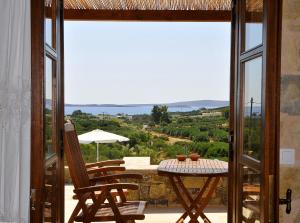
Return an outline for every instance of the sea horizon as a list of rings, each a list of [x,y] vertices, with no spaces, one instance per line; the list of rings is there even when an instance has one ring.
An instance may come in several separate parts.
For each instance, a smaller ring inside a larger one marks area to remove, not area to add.
[[[102,114],[113,115],[123,114],[130,115],[134,115],[151,114],[152,109],[154,105],[164,105],[168,106],[168,112],[187,112],[204,108],[208,109],[222,107],[229,105],[229,101],[215,100],[196,100],[192,101],[186,101],[166,103],[146,104],[65,104],[65,115],[71,115],[74,111],[79,110],[86,113],[90,113],[94,115]]]
[[[80,110],[85,113],[89,113],[93,115],[105,114],[108,115],[116,115],[120,114],[129,115],[134,115],[151,114],[152,109],[153,107],[152,105],[142,106],[70,106],[66,105],[65,108],[65,115],[71,115],[74,111],[79,110]],[[168,110],[170,112],[187,112],[200,109],[200,108],[204,108],[203,106],[201,107],[194,107],[196,106],[190,107],[183,106],[179,107],[180,106],[176,107],[169,107]],[[207,108],[216,108],[214,107],[205,107]]]

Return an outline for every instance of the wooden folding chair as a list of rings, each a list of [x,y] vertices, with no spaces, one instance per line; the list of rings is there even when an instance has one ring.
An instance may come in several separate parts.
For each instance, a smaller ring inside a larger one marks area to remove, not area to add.
[[[106,176],[111,174],[116,171],[124,171],[126,170],[125,167],[121,167],[120,164],[124,164],[125,163],[124,160],[105,160],[107,161],[102,161],[93,163],[85,164],[86,169],[88,174],[91,181],[93,181],[93,178],[101,176]],[[115,199],[117,200],[117,198],[119,195],[117,191],[113,191],[112,193]],[[108,182],[106,183],[118,182],[117,180],[111,180]],[[77,195],[75,193],[73,196],[73,199],[78,199]],[[124,193],[127,194],[127,190],[123,190]]]
[[[108,171],[115,170],[125,170],[119,166],[104,166],[92,168],[96,166],[88,166],[88,170],[85,164],[82,157],[78,140],[74,125],[68,121],[65,125],[65,132],[64,136],[66,157],[68,164],[70,173],[74,187],[74,191],[78,199],[78,202],[68,222],[90,222],[113,221],[124,223],[134,222],[136,220],[141,220],[145,219],[144,210],[146,203],[145,201],[127,201],[123,190],[138,190],[138,184],[126,183],[121,183],[117,180],[127,178],[142,179],[142,175],[136,174],[117,174],[105,175]],[[115,194],[116,190],[120,200],[119,202],[114,198]],[[100,174],[100,176],[93,177],[89,177],[89,174]],[[88,204],[88,200],[91,200],[91,204]]]
[[[125,167],[120,167],[120,165],[125,163],[124,160],[105,160],[107,161],[103,161],[92,163],[86,164],[85,166],[89,175],[92,177],[97,176],[103,176],[108,174],[108,172],[113,171],[124,171],[125,169]]]

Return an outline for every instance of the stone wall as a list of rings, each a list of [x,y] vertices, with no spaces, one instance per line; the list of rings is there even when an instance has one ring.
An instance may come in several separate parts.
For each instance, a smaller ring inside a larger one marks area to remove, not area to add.
[[[292,211],[289,215],[285,213],[285,206],[280,206],[280,222],[285,223],[300,223],[300,0],[283,0],[282,23],[282,36],[281,73],[281,102],[280,125],[280,148],[290,148],[295,150],[295,163],[291,165],[280,164],[280,196],[285,197],[286,190],[291,187],[292,191]]]
[[[156,168],[150,168],[148,169],[141,169],[133,170],[127,169],[126,173],[138,173],[143,175],[143,180],[135,182],[139,184],[140,188],[138,191],[130,191],[128,194],[128,200],[143,200],[147,201],[149,207],[181,207],[176,195],[173,190],[171,185],[166,177],[158,176]],[[218,205],[227,206],[227,179],[223,178],[220,182],[217,189],[212,198],[209,204],[212,205]],[[186,177],[184,179],[184,183],[192,194],[195,194],[204,183],[205,179],[204,178]],[[68,167],[65,167],[65,179],[66,183],[70,184],[71,182],[70,176],[68,171]],[[133,182],[131,179],[127,182]]]

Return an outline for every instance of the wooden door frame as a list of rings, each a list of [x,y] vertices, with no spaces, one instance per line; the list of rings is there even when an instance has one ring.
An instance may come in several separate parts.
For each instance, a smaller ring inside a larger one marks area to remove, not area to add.
[[[44,179],[43,167],[44,163],[44,156],[43,149],[44,141],[43,124],[44,108],[43,110],[44,103],[43,99],[44,85],[43,81],[44,71],[44,23],[40,22],[44,20],[44,1],[31,0],[31,93],[31,163],[31,173],[30,186],[31,190],[30,192],[31,196],[30,203],[30,222],[42,222],[42,191]]]
[[[44,135],[43,137],[44,125],[43,120],[44,114],[44,100],[43,96],[44,88],[44,82],[43,82],[45,62],[44,27],[44,17],[45,15],[44,0],[31,0],[31,44],[32,53],[31,56],[31,62],[32,72],[31,79],[32,89],[31,106],[32,110],[31,117],[32,118],[31,125],[31,188],[34,188],[33,198],[31,200],[31,207],[34,206],[36,213],[42,213],[43,208],[41,204],[42,200],[42,191],[44,180],[44,152],[41,145],[44,145]],[[115,12],[106,10],[100,17],[82,15],[86,20],[91,20],[95,19],[99,21],[105,21],[109,20],[120,21],[145,21],[168,22],[219,22],[226,21],[230,22],[230,11],[221,12],[203,11],[174,11],[170,10],[154,11],[135,11],[129,10],[120,14]],[[59,105],[64,104],[64,91],[63,87],[59,91],[57,104],[58,108],[58,112],[64,113],[64,107]],[[42,214],[33,214],[31,210],[31,222],[42,222]],[[58,62],[63,61],[64,59],[64,48],[61,44],[61,54],[58,54]],[[64,167],[58,167],[61,171],[60,175],[61,181],[61,186],[63,186],[64,174]],[[78,20],[71,15],[79,16],[77,12],[70,15],[67,9],[67,15],[70,20]],[[59,35],[56,37],[60,39],[59,43],[63,44],[63,33]],[[62,206],[64,203],[64,194],[60,195]],[[65,120],[63,118],[57,122],[59,122],[62,127]],[[63,15],[64,10],[62,4],[60,8],[61,12],[60,15]],[[62,74],[64,69],[64,63],[60,64]],[[64,84],[64,80],[63,75],[61,75],[61,79],[62,87]],[[60,216],[62,220],[64,214],[61,210]],[[63,21],[61,21],[60,25],[63,30]],[[60,163],[63,165],[63,157]],[[58,209],[64,210],[63,206]]]
[[[274,175],[274,192],[273,197],[274,211],[274,221],[275,223],[279,222],[279,187],[280,175],[279,171],[280,161],[280,107],[281,85],[281,48],[282,26],[282,8],[283,0],[276,0],[277,4],[274,4],[274,0],[267,0],[267,11],[271,16],[266,19],[270,20],[265,22],[272,25],[268,27],[268,30],[264,30],[268,35],[264,35],[269,38],[265,40],[268,43],[264,46],[265,48],[265,55],[268,66],[266,67],[267,79],[270,78],[271,79],[270,83],[267,82],[267,94],[271,96],[267,98],[271,99],[266,102],[267,106],[265,107],[269,108],[266,113],[271,126],[269,134],[271,137],[269,141],[274,143],[269,145],[269,151],[271,151],[271,155],[270,159],[276,162],[271,163],[272,174]],[[275,150],[272,153],[272,148]],[[269,196],[273,196],[270,193]],[[270,18],[273,17],[274,19]]]
[[[232,6],[231,29],[231,37],[230,70],[230,104],[229,127],[229,151],[228,153],[229,163],[228,186],[228,203],[227,212],[228,210],[227,221],[229,223],[234,223],[235,221],[234,215],[236,215],[235,202],[235,187],[229,187],[229,185],[236,185],[236,155],[235,148],[237,148],[236,143],[236,134],[235,136],[236,130],[236,98],[237,74],[236,70],[237,66],[237,53],[236,51],[238,47],[237,39],[238,27],[238,23],[236,20],[237,13],[236,10],[236,2],[239,0],[232,0]]]
[[[267,151],[269,155],[264,163],[263,169],[269,169],[273,179],[270,179],[265,172],[262,178],[266,180],[265,184],[270,184],[269,179],[274,182],[274,191],[266,190],[265,198],[274,204],[274,215],[273,213],[274,222],[278,222],[279,216],[279,151],[280,121],[280,88],[281,72],[280,68],[281,58],[281,22],[282,0],[277,0],[274,4],[274,0],[264,0],[264,14],[268,15],[264,17],[264,25],[263,32],[264,36],[263,55],[263,60],[266,65],[263,65],[266,75],[265,92],[266,90],[265,101],[265,119],[263,121],[268,127],[263,136],[263,140],[271,143],[265,143],[263,148]],[[233,206],[228,211],[228,222],[237,222],[239,217],[237,209],[239,204],[238,196],[239,192],[237,176],[239,167],[237,150],[238,146],[238,120],[240,116],[239,104],[240,92],[238,89],[239,79],[238,75],[239,69],[239,60],[241,40],[240,33],[240,18],[238,7],[238,0],[233,0],[232,28],[231,45],[231,60],[230,115],[230,133],[233,134],[233,140],[231,144],[229,152],[233,157],[229,170],[230,170],[229,177],[230,181],[234,186],[229,189],[229,200],[228,204]],[[264,207],[263,213],[267,213],[268,217],[264,217],[264,222],[267,223],[270,212],[270,205]]]
[[[44,169],[45,165],[44,158],[44,148],[43,146],[45,142],[44,137],[44,89],[45,61],[46,55],[45,44],[44,27],[45,11],[44,0],[31,0],[31,147],[30,186],[31,190],[30,209],[30,222],[43,222],[43,199],[44,177]],[[63,29],[63,21],[59,16],[58,19],[60,28],[56,27],[56,35],[58,52],[57,50],[57,63],[58,81],[61,82],[57,90],[57,111],[64,115],[64,89],[63,76],[64,72],[63,41],[63,33],[58,32]],[[58,176],[58,184],[60,188],[64,188],[64,163],[62,146],[61,141],[59,147],[61,150],[59,157]],[[64,190],[59,190],[59,196],[60,200],[58,203],[58,222],[64,222]],[[63,133],[64,119],[61,115],[60,119],[56,120],[58,128],[57,131]],[[63,1],[58,0],[56,1],[60,4],[57,10],[57,15],[63,16]]]
[[[64,122],[65,124],[64,113],[65,113],[64,106],[65,101],[64,100],[64,4],[64,0],[60,0],[59,2],[60,6],[59,8],[60,12],[58,17],[60,29],[57,33],[57,38],[59,38],[60,39],[57,45],[58,48],[60,48],[60,52],[58,55],[58,60],[60,70],[60,74],[58,78],[58,82],[60,82],[60,88],[58,91],[57,99],[58,107],[58,112],[62,114],[63,114],[58,121],[59,121],[60,125],[59,124],[60,128],[58,131],[60,131],[61,139],[60,152],[61,152],[59,165],[58,168],[60,171],[59,176],[60,174],[60,184],[63,189],[65,185],[65,181],[64,170],[65,172],[64,163],[64,147],[63,142],[64,142],[63,138],[64,130]],[[64,204],[65,200],[64,193],[64,189],[60,191],[61,193],[59,196],[60,200],[59,203],[61,206],[59,207],[60,211],[59,213],[59,217],[62,223],[64,222],[64,216],[65,208]]]
[[[31,0],[31,12],[32,54],[31,58],[32,62],[32,97],[31,106],[32,110],[31,139],[31,160],[33,160],[31,167],[31,188],[36,188],[34,199],[35,204],[41,204],[41,189],[43,185],[43,152],[40,145],[44,145],[43,132],[43,118],[44,114],[43,109],[44,104],[43,97],[44,58],[45,51],[44,48],[44,21],[44,5],[44,1],[38,0]],[[265,0],[271,12],[277,11],[276,16],[278,23],[278,27],[270,27],[267,32],[273,32],[277,31],[275,40],[269,40],[272,46],[268,55],[276,55],[276,59],[273,60],[274,64],[267,69],[274,70],[275,77],[269,87],[270,94],[276,95],[273,100],[269,102],[275,112],[270,114],[269,120],[274,126],[273,130],[275,149],[274,160],[279,160],[279,122],[280,106],[279,102],[280,98],[280,66],[281,14],[282,0],[276,0],[279,4],[272,4],[273,0]],[[230,134],[236,133],[236,115],[236,106],[235,95],[239,96],[236,91],[237,79],[237,74],[236,70],[237,66],[237,55],[238,45],[236,41],[238,38],[238,24],[235,20],[237,13],[233,13],[231,25],[231,59],[231,64],[230,71],[231,71],[230,80]],[[229,164],[229,177],[228,179],[229,185],[238,185],[235,177],[236,173],[236,155],[235,148],[237,148],[235,135],[229,151],[229,158],[231,162]],[[235,192],[234,188],[229,186],[229,200],[228,204],[234,208],[228,208],[228,222],[235,222],[236,211]],[[278,219],[278,197],[279,163],[278,161],[274,168],[276,189],[275,190],[275,196],[276,206],[275,219]],[[176,16],[171,19],[163,14],[160,14],[161,18],[143,19],[146,21],[152,20],[155,21],[177,21]],[[58,97],[58,104],[61,105],[64,103],[64,93],[62,88]],[[41,222],[42,216],[36,215],[31,215],[32,222]],[[190,21],[200,22],[204,20],[199,14],[199,18],[193,16]],[[142,21],[143,17],[131,17],[124,20]],[[61,47],[61,54],[58,61],[63,61],[63,45]],[[41,212],[43,206],[35,206],[36,212]],[[59,113],[64,111],[63,106],[58,106]],[[62,74],[63,74],[64,64],[60,64]],[[63,168],[59,167],[62,171],[60,174],[63,180]],[[65,196],[60,195],[62,204]],[[60,41],[63,44],[63,33],[62,33]],[[184,21],[182,15],[178,21]],[[63,219],[64,212],[59,213]],[[63,15],[63,7],[61,7],[61,15]],[[237,12],[234,7],[232,12]],[[240,0],[233,0],[235,3]],[[116,18],[120,21],[123,18]],[[278,10],[273,8],[278,6]],[[63,20],[61,26],[63,30]],[[63,86],[63,76],[61,81]],[[58,122],[63,123],[63,119]],[[34,176],[42,176],[40,177],[32,177]],[[62,206],[61,210],[65,209]]]

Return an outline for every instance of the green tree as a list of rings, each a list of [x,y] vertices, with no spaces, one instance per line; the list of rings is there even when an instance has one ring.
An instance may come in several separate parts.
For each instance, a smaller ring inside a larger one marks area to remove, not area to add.
[[[170,117],[168,111],[168,107],[165,105],[160,106],[158,105],[154,105],[151,113],[151,117],[153,122],[157,124],[162,123],[169,123],[171,122]]]
[[[80,110],[77,110],[73,111],[73,112],[71,116],[79,116],[83,114],[84,113]]]
[[[171,122],[170,117],[168,111],[168,107],[165,105],[164,105],[160,107],[161,113],[160,122],[169,123]]]
[[[160,106],[156,105],[154,105],[151,113],[151,117],[153,122],[157,124],[160,123],[161,115],[162,115],[161,112]]]

